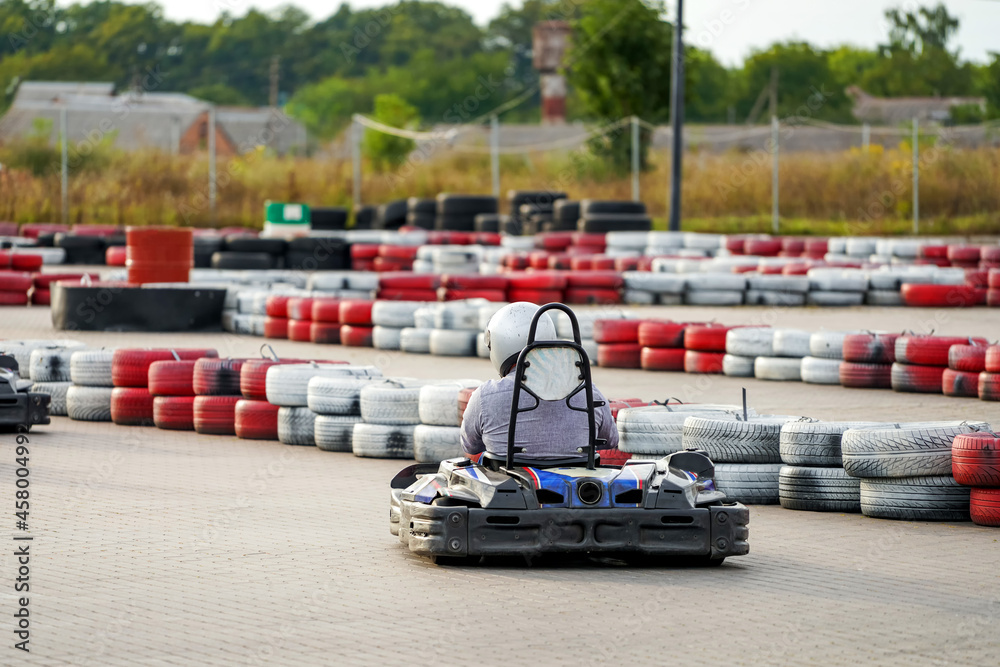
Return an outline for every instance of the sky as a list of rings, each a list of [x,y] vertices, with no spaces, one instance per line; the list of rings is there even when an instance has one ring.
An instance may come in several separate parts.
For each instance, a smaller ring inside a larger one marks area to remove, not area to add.
[[[845,44],[871,48],[884,41],[887,33],[883,11],[894,6],[908,9],[935,4],[938,0],[838,0],[834,2],[823,0],[689,0],[685,5],[685,22],[688,42],[709,50],[726,66],[738,65],[755,48],[764,48],[776,41],[801,40],[823,47]],[[948,11],[961,19],[960,31],[952,44],[959,46],[963,58],[978,62],[988,62],[990,52],[1000,52],[1000,0],[945,0]],[[169,19],[211,22],[224,10],[240,16],[250,7],[268,10],[287,4],[289,0],[159,0]],[[472,15],[478,24],[484,25],[499,13],[504,0],[444,0],[449,4],[462,7]],[[341,0],[290,0],[318,20],[327,17],[339,6]],[[349,4],[356,8],[387,5],[389,0],[352,0]],[[668,0],[668,14],[672,20],[675,2]]]

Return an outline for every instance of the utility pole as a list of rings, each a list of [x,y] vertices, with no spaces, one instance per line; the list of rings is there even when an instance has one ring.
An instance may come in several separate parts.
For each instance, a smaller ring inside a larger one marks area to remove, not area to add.
[[[772,156],[772,234],[778,234],[780,222],[779,201],[779,155],[780,127],[778,113],[778,71],[777,67],[772,67],[770,85],[770,97]]]
[[[673,64],[671,80],[672,152],[671,182],[669,216],[669,231],[680,231],[683,134],[684,102],[684,68],[683,31],[683,0],[677,0],[677,14],[673,37]]]
[[[271,60],[270,71],[270,87],[269,100],[271,108],[277,108],[278,104],[278,98],[280,75],[280,55],[274,55]]]

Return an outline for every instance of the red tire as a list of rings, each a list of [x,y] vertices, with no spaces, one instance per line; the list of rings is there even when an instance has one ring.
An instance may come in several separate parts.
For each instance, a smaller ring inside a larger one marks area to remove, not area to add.
[[[193,418],[195,431],[202,434],[225,435],[235,435],[235,405],[243,398],[239,396],[196,396],[193,406]]]
[[[546,251],[535,251],[528,254],[528,263],[529,267],[534,269],[543,270],[548,268],[550,253]]]
[[[365,300],[346,300],[341,303],[339,312],[340,322],[343,324],[371,326],[371,313],[374,302]]]
[[[988,526],[1000,526],[1000,489],[982,488],[972,488],[970,496],[970,513],[972,521],[977,525]]]
[[[309,338],[310,342],[318,344],[328,344],[339,345],[342,341],[342,332],[344,325],[332,323],[320,322],[312,322],[310,328],[310,334]]]
[[[340,306],[343,300],[335,298],[317,298],[313,300],[311,308],[310,319],[314,322],[320,322],[338,324],[340,323]]]
[[[828,239],[805,239],[805,254],[809,257],[820,259],[824,258],[828,251]]]
[[[1000,289],[992,288],[987,290],[986,305],[990,307],[1000,307]]]
[[[240,394],[241,369],[246,359],[201,359],[195,362],[192,385],[196,395],[203,396],[231,396]]]
[[[895,349],[895,357],[897,362],[905,364],[947,367],[949,360],[949,351],[952,345],[980,345],[985,346],[989,343],[983,338],[935,336],[903,335],[896,340]]]
[[[11,255],[10,260],[10,265],[13,270],[18,271],[35,272],[40,271],[43,265],[42,255],[18,252]]]
[[[499,302],[506,301],[506,294],[505,290],[484,289],[451,289],[441,288],[438,292],[438,298],[442,301],[454,301],[480,298],[493,302]]]
[[[283,318],[288,318],[288,301],[290,297],[286,295],[272,295],[267,297],[266,302],[266,314],[268,317]]]
[[[561,301],[563,297],[563,291],[557,290],[525,289],[513,288],[508,290],[508,301],[515,302],[523,301],[541,305]]]
[[[249,400],[243,399],[236,403],[234,414],[234,427],[235,435],[241,439],[278,440],[278,414],[279,406],[270,404],[265,400]]]
[[[947,249],[947,258],[953,262],[978,262],[981,257],[981,247],[977,245],[949,245]]]
[[[603,252],[606,245],[606,234],[598,233],[575,232],[572,236],[572,246],[581,246],[589,248],[597,248],[596,252]]]
[[[925,259],[947,259],[948,251],[948,246],[942,245],[925,245],[920,247],[919,253],[919,257]]]
[[[105,263],[107,266],[122,267],[126,266],[127,254],[127,246],[111,246],[106,249],[105,256]]]
[[[407,261],[411,262],[416,259],[420,246],[407,246],[383,244],[378,247],[378,256],[384,258],[395,260]]]
[[[283,359],[279,360],[267,359],[248,359],[243,363],[240,374],[240,393],[248,400],[266,401],[266,373],[270,367],[278,365],[307,363],[307,360],[299,359]],[[342,362],[323,362],[327,363],[344,363]]]
[[[1000,269],[996,268],[990,268],[988,275],[988,287],[994,289],[1000,289]]]
[[[592,288],[618,290],[624,288],[624,280],[620,272],[614,271],[584,271],[582,272],[573,272],[566,274],[566,284],[568,289]]]
[[[897,362],[892,365],[891,372],[891,385],[893,390],[899,392],[938,394],[942,393],[943,376],[946,368],[935,366],[909,365]]]
[[[593,329],[593,339],[600,344],[610,344],[621,343],[638,344],[638,330],[643,321],[639,320],[613,319],[599,319],[594,322]]]
[[[290,319],[288,322],[288,338],[290,341],[303,342],[311,342],[311,328],[313,323],[309,320],[298,320]]]
[[[370,272],[375,270],[374,260],[362,259],[352,259],[351,268],[353,271],[364,272]]]
[[[432,274],[415,274],[411,272],[398,272],[394,273],[385,273],[379,276],[379,289],[426,290],[437,290],[441,285],[440,275]]]
[[[572,244],[572,232],[548,232],[538,234],[534,237],[537,246],[549,251],[556,252],[563,251]]]
[[[304,321],[311,321],[312,317],[312,308],[315,299],[310,297],[293,297],[288,299],[286,306],[288,317],[293,320]]]
[[[901,334],[886,334],[864,333],[862,334],[850,334],[844,337],[843,354],[845,360],[851,362],[873,364],[890,364],[896,361],[895,352],[896,341]]]
[[[553,291],[560,291],[565,289],[567,283],[565,274],[559,272],[545,271],[536,271],[534,272],[507,274],[509,285],[512,290]]]
[[[119,349],[114,352],[112,359],[112,382],[115,387],[136,387],[147,388],[149,368],[153,362],[158,361],[183,360],[196,360],[204,357],[217,358],[219,353],[213,349]]]
[[[622,294],[616,289],[584,288],[570,288],[564,291],[564,299],[566,304],[609,305],[616,305],[622,303]]]
[[[666,371],[683,372],[685,369],[685,356],[687,351],[682,348],[664,348],[642,347],[640,361],[640,365],[643,370],[656,371]]]
[[[978,396],[981,400],[996,401],[1000,401],[1000,374],[987,372],[984,372],[979,374],[978,389]]]
[[[649,405],[650,403],[641,399],[636,399],[611,399],[609,403],[609,407],[611,411],[613,419],[617,420],[619,411],[628,408]]]
[[[980,345],[966,345],[958,344],[950,346],[948,356],[948,367],[954,370],[974,373],[978,373],[986,370],[985,363],[988,346]]]
[[[458,394],[458,406],[460,417],[463,417],[468,405],[470,398],[477,388],[468,387],[460,390]]]
[[[956,435],[952,448],[952,469],[955,480],[960,484],[981,487],[1000,487],[1000,437],[992,433],[970,433]]]
[[[986,371],[992,373],[1000,373],[1000,345],[992,345],[987,348],[984,367]]]
[[[350,254],[352,259],[357,260],[372,260],[378,256],[380,246],[376,244],[352,244],[350,247]]]
[[[46,306],[51,304],[51,294],[50,290],[46,289],[33,288],[31,295],[31,302],[33,305]]]
[[[726,337],[729,330],[736,328],[741,328],[708,323],[710,324],[693,324],[686,327],[684,337],[685,349],[708,352],[726,352]]]
[[[0,291],[7,292],[22,292],[26,293],[32,287],[32,278],[30,273],[17,271],[0,271]]]
[[[601,465],[622,466],[629,460],[632,458],[632,454],[623,452],[617,449],[610,449],[608,450],[598,450]]]
[[[942,393],[947,396],[956,397],[965,397],[978,398],[978,389],[979,373],[973,372],[958,371],[949,368],[944,370],[942,377]]]
[[[604,344],[598,344],[598,365],[603,368],[640,368],[641,347],[636,343],[606,343]]]
[[[358,347],[372,347],[373,326],[346,325],[342,325],[340,333],[341,344],[345,346]]]
[[[980,257],[981,261],[991,263],[1000,264],[1000,245],[987,245],[982,247]]]
[[[506,290],[509,282],[507,277],[502,275],[477,275],[455,274],[442,275],[441,286],[450,290]]]
[[[918,284],[904,283],[901,288],[901,295],[905,305],[913,307],[971,307],[977,305],[979,298],[975,289],[968,285],[952,285]]]
[[[158,396],[153,398],[153,421],[155,426],[160,429],[194,431],[193,410],[195,396]]]
[[[0,291],[0,306],[26,306],[29,302],[29,297],[28,292]]]
[[[788,257],[801,257],[806,251],[806,240],[802,238],[787,237],[782,239],[782,255]]]
[[[870,363],[862,363],[845,361],[841,364],[839,372],[841,386],[852,388],[867,388],[888,389],[892,388],[891,380],[892,364]]]
[[[194,369],[197,361],[193,360],[179,361],[156,361],[150,365],[148,373],[148,390],[154,396],[195,396],[193,385]]]
[[[112,391],[110,408],[112,420],[116,425],[143,426],[153,426],[153,397],[146,388],[124,387],[115,387]]]
[[[640,258],[636,257],[620,257],[615,259],[614,268],[616,272],[635,271],[639,270]]]
[[[509,269],[520,270],[525,270],[528,266],[528,261],[527,254],[523,253],[512,253],[505,256],[503,260],[503,266]]]
[[[410,290],[390,289],[386,290],[380,289],[377,293],[377,300],[406,301],[426,302],[438,300],[438,291],[429,290]]]
[[[655,348],[684,348],[684,330],[693,323],[680,323],[665,321],[642,321],[638,329],[638,341],[641,346]]]
[[[745,240],[744,249],[744,255],[769,256],[777,256],[782,249],[782,241],[779,239],[772,239],[750,238]]]
[[[976,269],[969,269],[965,271],[966,280],[966,284],[978,288],[984,288],[988,287],[988,271]]]
[[[686,350],[684,361],[684,370],[686,373],[705,374],[723,374],[723,359],[726,354],[719,352],[705,352],[690,350]]]
[[[38,274],[34,275],[32,281],[35,288],[49,289],[52,283],[60,281],[66,281],[78,283],[86,276],[93,282],[99,281],[101,277],[97,274],[91,273],[54,273],[50,274]]]
[[[288,339],[288,329],[289,319],[282,317],[266,317],[264,325],[264,336],[269,339]]]

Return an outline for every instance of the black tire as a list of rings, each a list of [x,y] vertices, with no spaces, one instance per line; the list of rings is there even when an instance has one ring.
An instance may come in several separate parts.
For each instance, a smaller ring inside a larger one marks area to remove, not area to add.
[[[714,477],[716,489],[726,494],[727,499],[747,504],[761,505],[766,504],[779,504],[779,471],[782,467],[781,464],[716,464]]]
[[[272,255],[283,255],[288,249],[288,242],[282,239],[255,238],[236,235],[233,235],[226,238],[226,252],[253,253],[264,253]]]
[[[371,229],[376,215],[376,208],[373,206],[365,205],[354,208],[354,223],[351,229],[357,229],[362,230],[367,229]]]
[[[407,201],[407,212],[425,215],[428,215],[432,218],[437,214],[437,200],[432,198],[426,198],[410,197]]]
[[[780,435],[779,446],[781,458],[784,463],[793,466],[842,467],[841,442],[843,433],[848,429],[874,427],[882,425],[876,422],[825,422],[808,420],[788,423],[782,426]]]
[[[288,242],[288,251],[285,256],[285,268],[292,270],[319,271],[345,270],[350,264],[349,247],[342,239],[326,236],[296,238]]]
[[[652,230],[652,221],[646,214],[633,214],[605,215],[591,214],[582,216],[579,220],[577,226],[577,231],[588,233],[604,233],[620,231],[632,231],[647,232]]]
[[[857,513],[861,512],[860,497],[860,480],[849,476],[842,468],[783,466],[779,474],[780,503],[785,509],[811,511],[823,511]]]
[[[480,232],[499,233],[502,229],[510,220],[510,216],[498,214],[477,214],[474,219],[474,223],[475,231]]]
[[[577,220],[567,221],[557,220],[543,223],[540,230],[542,232],[576,232],[578,224]]]
[[[521,206],[528,204],[533,205],[539,210],[552,210],[556,202],[566,199],[568,195],[564,192],[510,190],[507,194],[507,199],[510,212],[513,214],[520,211]]]
[[[471,232],[475,231],[475,215],[438,215],[435,219],[434,229],[441,231],[458,231]]]
[[[960,485],[950,476],[915,477],[892,479],[862,479],[860,485],[860,502],[862,514],[869,517],[888,519],[938,521],[970,521],[970,488]]]
[[[406,220],[406,224],[410,226],[430,230],[434,229],[435,219],[435,214],[408,212]]]
[[[970,433],[989,427],[983,422],[926,422],[906,424],[885,424],[878,428],[850,429],[844,432],[842,440],[842,453],[844,469],[852,476],[864,478],[903,478],[917,476],[950,475],[952,471],[951,450],[955,436],[962,433]]]
[[[275,267],[275,259],[273,255],[266,253],[234,252],[217,252],[212,254],[211,267],[215,269],[252,270],[268,270]]]
[[[373,226],[374,229],[395,230],[402,226],[406,221],[408,204],[406,200],[395,200],[378,206]]]
[[[342,230],[346,228],[348,216],[347,209],[339,207],[312,207],[310,213],[311,228],[315,230]]]
[[[76,236],[64,233],[57,233],[54,239],[55,247],[64,249],[66,253],[65,264],[105,265],[106,240],[96,236]]]
[[[580,202],[575,200],[561,199],[554,203],[553,210],[553,219],[555,223],[570,224],[575,231],[577,221],[580,217]]]
[[[645,204],[641,202],[621,200],[622,201],[584,199],[580,203],[580,217],[597,216],[641,215],[645,216],[647,212]]]
[[[748,421],[734,419],[690,417],[685,421],[683,431],[683,447],[704,450],[714,462],[735,463],[781,463],[779,443],[782,425],[795,418],[770,416],[751,416]]]
[[[499,209],[497,198],[492,196],[478,195],[468,195],[441,193],[436,197],[437,205],[436,213],[438,217],[458,216],[472,218],[476,215],[482,213],[497,213]]]

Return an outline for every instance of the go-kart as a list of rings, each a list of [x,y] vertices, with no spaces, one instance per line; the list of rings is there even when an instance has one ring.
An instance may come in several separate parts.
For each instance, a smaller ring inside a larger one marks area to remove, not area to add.
[[[12,356],[0,355],[0,431],[26,432],[34,425],[46,425],[50,423],[49,409],[52,398],[47,394],[29,392],[33,381],[20,378],[18,363]]]
[[[526,346],[517,359],[506,455],[484,454],[478,463],[466,458],[449,459],[438,464],[416,464],[401,470],[391,482],[390,529],[413,552],[446,564],[478,561],[483,556],[536,556],[548,553],[574,553],[611,556],[693,560],[709,565],[720,565],[726,557],[748,554],[748,511],[743,504],[728,501],[714,486],[714,466],[706,454],[693,450],[677,452],[658,460],[627,461],[621,466],[600,465],[594,415],[595,405],[588,357],[582,346],[577,320],[568,306],[556,303],[543,306],[533,317]],[[536,409],[542,400],[564,400],[568,409],[587,412],[590,441],[574,456],[561,459],[537,459],[515,445],[518,414]],[[564,311],[572,321],[574,341],[534,341],[538,318],[551,309]],[[587,407],[572,407],[570,399],[583,391]],[[521,407],[522,391],[534,399],[533,406]]]

